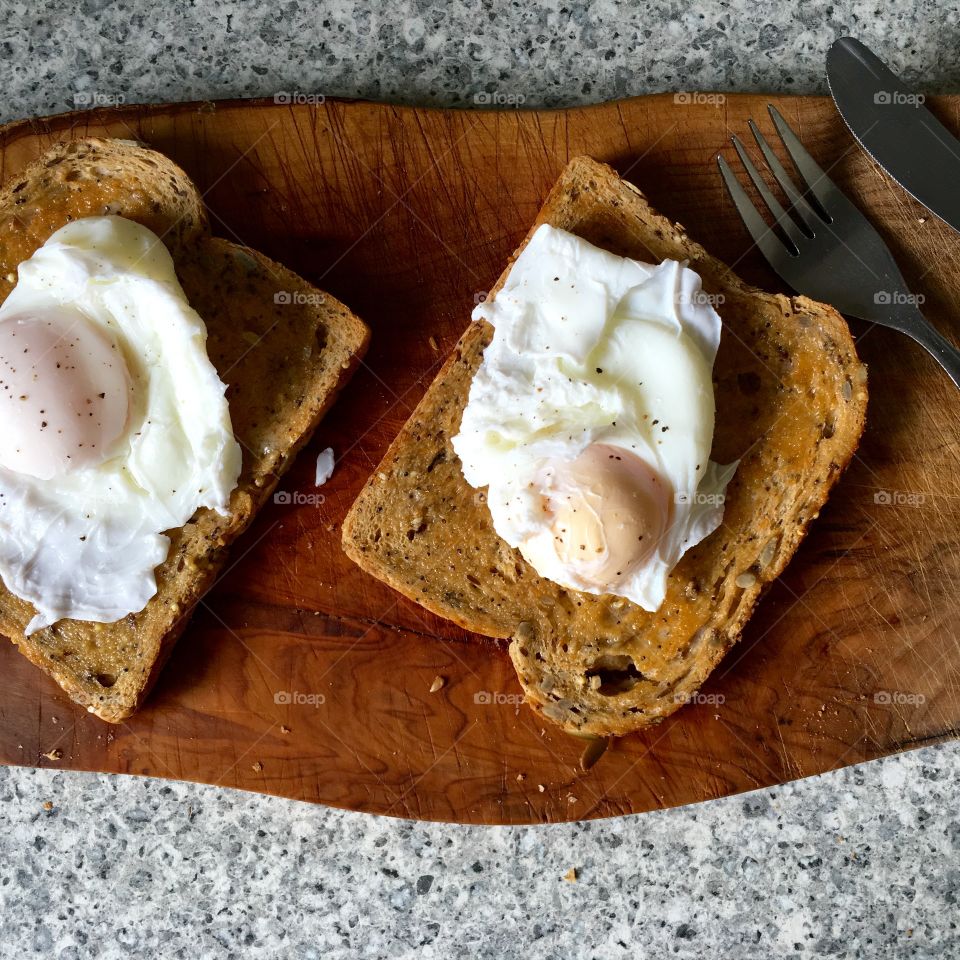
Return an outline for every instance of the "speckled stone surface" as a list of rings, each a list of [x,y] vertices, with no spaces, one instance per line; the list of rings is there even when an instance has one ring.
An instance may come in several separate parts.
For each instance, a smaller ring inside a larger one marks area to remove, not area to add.
[[[567,958],[714,957],[727,959],[784,957],[945,958],[960,955],[957,900],[960,895],[960,749],[945,746],[723,801],[613,821],[528,828],[453,827],[374,818],[213,788],[139,779],[0,769],[0,950],[13,957],[100,958],[218,958],[254,956],[333,960],[363,957],[563,960]]]
[[[358,0],[316,4],[298,0],[249,3],[203,0],[172,4],[103,0],[51,3],[12,2],[0,2],[5,28],[0,38],[1,120],[58,112],[97,102],[144,102],[262,96],[290,90],[426,104],[469,105],[485,93],[519,97],[528,105],[568,105],[660,91],[696,90],[826,92],[823,65],[826,49],[837,36],[853,33],[876,48],[903,77],[932,93],[960,89],[960,59],[947,53],[960,28],[959,6],[928,0],[902,0],[896,4],[818,0],[714,0],[634,3],[603,0],[564,2],[362,2]]]
[[[960,893],[960,745],[947,745],[746,796],[689,808],[606,822],[545,828],[464,828],[378,819],[212,788],[139,779],[0,769],[0,956],[58,958],[436,958],[795,957],[960,957],[957,903]],[[663,90],[768,90],[824,92],[823,56],[834,37],[851,32],[872,44],[907,79],[930,91],[960,90],[960,61],[951,54],[960,25],[958,7],[917,0],[892,5],[818,0],[793,2],[509,3],[231,3],[207,0],[168,4],[80,0],[79,4],[0,3],[4,27],[0,41],[0,119],[9,120],[99,103],[265,96],[291,91],[467,106],[497,93],[532,106],[582,103]]]

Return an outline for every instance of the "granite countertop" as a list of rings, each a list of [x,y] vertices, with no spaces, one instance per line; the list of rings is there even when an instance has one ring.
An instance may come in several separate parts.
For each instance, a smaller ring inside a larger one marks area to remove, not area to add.
[[[949,744],[748,795],[681,809],[601,822],[534,828],[481,828],[422,824],[368,817],[227,790],[153,780],[0,768],[0,956],[57,958],[384,957],[596,958],[627,957],[960,957],[957,900],[960,895],[960,745]],[[6,3],[0,67],[3,121],[65,110],[104,98],[123,103],[269,95],[290,88],[403,102],[470,105],[482,91],[513,89],[531,106],[584,103],[662,90],[695,89],[824,92],[824,52],[835,37],[850,32],[869,42],[908,80],[931,92],[960,89],[960,61],[941,55],[958,35],[960,13],[927,0],[908,0],[895,8],[858,2],[678,2],[472,3],[235,3],[205,0],[162,7],[133,0],[81,0],[77,5]]]

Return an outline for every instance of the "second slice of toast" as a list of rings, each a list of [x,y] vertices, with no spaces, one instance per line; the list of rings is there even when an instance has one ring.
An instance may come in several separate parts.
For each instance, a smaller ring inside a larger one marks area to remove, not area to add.
[[[859,361],[846,323],[834,308],[805,299],[768,294],[750,287],[688,237],[682,227],[654,212],[641,192],[604,165],[584,157],[572,160],[547,198],[530,234],[543,222],[573,233],[611,252],[646,262],[687,259],[716,303],[725,325],[714,373],[717,414],[712,459],[723,464],[741,459],[728,490],[722,527],[685,554],[669,578],[666,600],[654,614],[613,595],[595,596],[566,589],[544,579],[494,532],[483,494],[467,485],[450,441],[458,431],[470,385],[493,331],[486,322],[472,323],[353,506],[342,528],[345,551],[364,569],[427,608],[475,632],[510,641],[510,652],[529,705],[573,733],[604,736],[625,734],[658,721],[687,703],[740,634],[765,586],[781,574],[856,448],[865,423],[866,369]]]
[[[224,568],[230,545],[242,534],[359,363],[369,340],[369,329],[340,302],[256,251],[210,235],[201,195],[186,173],[165,156],[132,141],[87,138],[56,145],[0,190],[0,302],[11,291],[17,267],[66,222],[85,216],[119,214],[153,229],[170,249],[184,293],[206,324],[208,355],[226,385],[233,430],[243,452],[242,472],[230,499],[228,517],[202,507],[184,527],[166,532],[172,542],[167,558],[156,570],[157,592],[142,611],[108,624],[65,619],[26,637],[23,631],[33,614],[32,606],[0,586],[0,632],[15,642],[21,653],[51,676],[75,701],[106,721],[121,722],[141,705],[198,602]]]

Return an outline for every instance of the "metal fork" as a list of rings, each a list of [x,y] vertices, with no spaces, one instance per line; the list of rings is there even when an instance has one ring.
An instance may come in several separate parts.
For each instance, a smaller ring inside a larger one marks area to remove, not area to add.
[[[839,312],[900,331],[915,340],[933,355],[955,383],[960,388],[960,351],[937,331],[922,314],[917,305],[923,298],[912,295],[890,252],[876,230],[818,166],[776,108],[768,104],[771,119],[806,189],[798,189],[753,121],[748,124],[771,173],[790,202],[788,213],[769,189],[736,135],[731,140],[750,178],[785,237],[781,238],[764,220],[722,156],[717,157],[719,168],[731,197],[749,233],[774,270],[797,292],[837,307]]]

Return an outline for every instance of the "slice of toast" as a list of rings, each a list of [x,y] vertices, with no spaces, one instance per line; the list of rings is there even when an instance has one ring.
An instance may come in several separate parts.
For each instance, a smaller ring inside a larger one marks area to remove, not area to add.
[[[171,250],[184,293],[208,326],[208,355],[225,383],[234,432],[243,450],[242,472],[225,517],[209,509],[200,509],[183,528],[168,532],[172,542],[167,560],[156,570],[158,592],[142,611],[108,625],[65,619],[26,638],[23,631],[33,614],[33,607],[0,587],[0,632],[11,638],[25,656],[52,676],[73,699],[106,721],[121,722],[140,706],[196,605],[225,564],[229,545],[242,533],[362,358],[370,335],[365,325],[343,305],[256,251],[210,236],[201,196],[187,174],[165,156],[131,141],[86,139],[58,145],[33,163],[0,191],[0,301],[14,285],[16,267],[70,219],[110,213],[136,220],[156,232]]]
[[[689,701],[741,632],[763,589],[783,570],[855,450],[865,422],[867,370],[859,363],[847,324],[833,308],[806,299],[767,294],[744,284],[724,265],[651,208],[641,192],[604,165],[583,157],[572,160],[547,198],[532,229],[544,223],[570,231],[603,248],[643,261],[689,260],[725,323],[714,375],[717,412],[712,460],[741,463],[727,491],[723,526],[683,557],[669,578],[666,600],[655,614],[613,595],[595,596],[565,589],[542,578],[494,532],[482,492],[468,487],[449,441],[457,432],[471,381],[493,332],[486,322],[473,322],[352,507],[342,529],[345,550],[362,568],[431,610],[477,633],[510,640],[510,653],[530,706],[573,733],[603,736],[625,734],[658,721]]]

